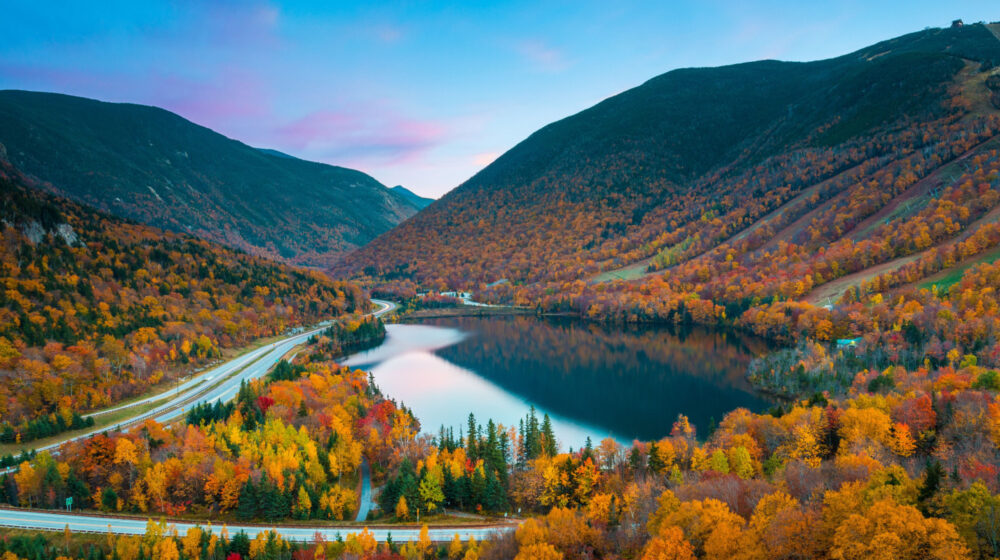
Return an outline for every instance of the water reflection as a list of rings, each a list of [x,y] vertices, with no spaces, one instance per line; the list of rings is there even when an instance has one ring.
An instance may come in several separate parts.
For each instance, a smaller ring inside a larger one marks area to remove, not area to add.
[[[470,410],[484,421],[490,417],[507,425],[516,424],[531,404],[553,417],[555,432],[564,446],[579,447],[588,434],[596,440],[610,435],[626,443],[634,438],[651,439],[666,435],[678,413],[686,413],[701,430],[728,411],[740,406],[759,411],[769,405],[747,385],[743,375],[752,356],[768,349],[762,342],[732,334],[701,330],[678,333],[665,328],[606,326],[574,320],[556,320],[518,317],[460,318],[435,319],[420,325],[389,325],[386,342],[381,347],[350,357],[345,364],[371,370],[382,390],[412,408],[428,432],[434,432],[440,424],[462,426]]]

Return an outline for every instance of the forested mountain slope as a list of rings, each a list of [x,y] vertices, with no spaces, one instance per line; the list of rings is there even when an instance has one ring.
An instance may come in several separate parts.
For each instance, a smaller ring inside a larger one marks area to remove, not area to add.
[[[184,234],[171,233],[116,218],[38,190],[32,182],[6,163],[0,162],[0,280],[5,288],[0,292],[0,442],[26,441],[71,427],[74,413],[100,407],[138,393],[221,356],[223,349],[245,345],[255,338],[280,334],[290,327],[365,309],[366,299],[355,285],[328,280],[324,275],[279,264]]]
[[[958,156],[995,133],[988,119],[994,114],[987,80],[1000,56],[1000,43],[985,25],[971,25],[960,28],[927,30],[890,40],[838,58],[806,63],[763,61],[724,67],[675,70],[538,131],[430,208],[361,249],[335,270],[339,274],[363,273],[381,280],[411,280],[419,284],[474,288],[505,278],[515,286],[577,281],[648,258],[658,270],[705,253],[807,192],[796,210],[784,216],[793,221],[839,195],[866,181],[879,169],[901,174],[900,162],[914,157],[917,177]]]
[[[227,138],[160,108],[129,104],[109,103],[65,95],[8,90],[0,92],[0,141],[8,160],[21,171],[40,180],[45,189],[115,214],[174,231],[189,233],[277,260],[311,266],[328,266],[347,251],[362,245],[415,213],[419,207],[362,172],[288,157],[277,152],[260,150]]]
[[[408,199],[416,205],[419,209],[423,209],[432,203],[434,199],[422,197],[400,185],[398,185],[391,188],[392,191]]]

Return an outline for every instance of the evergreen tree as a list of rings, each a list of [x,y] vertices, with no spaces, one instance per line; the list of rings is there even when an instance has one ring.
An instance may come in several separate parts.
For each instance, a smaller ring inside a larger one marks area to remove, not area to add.
[[[518,470],[524,470],[528,459],[527,455],[525,425],[524,421],[522,418],[519,422],[517,448],[517,461],[516,463]]]
[[[116,511],[117,507],[118,495],[111,486],[104,488],[101,498],[102,506],[106,511]]]
[[[630,468],[633,472],[638,472],[642,465],[642,457],[640,452],[637,446],[632,446],[628,459],[628,461]]]
[[[506,502],[506,497],[504,489],[499,480],[492,471],[486,475],[486,483],[484,491],[483,506],[490,511],[501,511],[505,508]]]
[[[649,449],[647,463],[649,470],[655,474],[660,474],[666,466],[664,461],[660,454],[655,442],[652,442]]]
[[[526,458],[529,460],[535,459],[541,455],[542,451],[537,415],[534,406],[531,406],[525,427],[525,445],[527,452]]]
[[[938,461],[927,463],[925,478],[919,489],[917,500],[920,508],[926,516],[929,514],[929,503],[939,490],[944,474],[944,470]]]
[[[581,454],[581,462],[584,462],[588,459],[596,463],[593,448],[592,441],[589,435],[586,439],[585,446]]]
[[[544,453],[550,457],[554,457],[557,453],[557,446],[555,437],[550,418],[547,413],[544,416],[541,429],[544,442]]]
[[[239,496],[236,513],[238,518],[242,520],[247,520],[255,518],[258,514],[258,509],[259,501],[257,489],[253,482],[252,478],[249,478],[242,488]]]
[[[479,436],[474,414],[470,413],[468,419],[468,427],[466,448],[467,456],[475,461],[481,457],[478,448],[478,444]]]

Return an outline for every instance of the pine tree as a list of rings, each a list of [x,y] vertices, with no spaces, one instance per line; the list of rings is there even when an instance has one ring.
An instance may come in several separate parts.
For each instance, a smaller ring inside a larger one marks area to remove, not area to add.
[[[244,520],[253,519],[258,513],[258,493],[252,479],[247,480],[240,492],[237,507],[237,518]]]
[[[506,504],[506,498],[504,489],[499,480],[493,472],[487,473],[484,497],[484,506],[487,510],[494,511],[500,511],[504,509]]]
[[[642,457],[640,452],[637,446],[633,446],[631,449],[628,460],[630,468],[633,472],[638,472],[642,465]]]
[[[924,480],[919,489],[917,500],[920,508],[926,516],[929,512],[928,503],[937,493],[944,477],[944,471],[939,461],[928,462]]]
[[[531,406],[525,428],[525,445],[527,452],[527,459],[531,460],[540,456],[542,452],[541,440],[539,432],[538,421],[534,406]]]
[[[550,457],[554,457],[557,453],[557,446],[555,437],[550,418],[546,412],[543,419],[541,431],[544,442],[544,453]]]
[[[527,449],[525,445],[526,440],[525,425],[523,418],[519,422],[517,446],[517,461],[516,463],[518,470],[525,470],[527,459]]]
[[[594,455],[592,441],[588,435],[585,442],[585,446],[581,454],[581,462],[584,462],[588,459],[596,463]]]
[[[650,471],[656,474],[660,474],[666,466],[664,461],[661,456],[655,442],[651,442],[647,460],[647,464]]]
[[[478,447],[479,436],[475,419],[474,414],[470,413],[468,419],[468,423],[467,442],[466,446],[467,456],[474,461],[480,458]]]

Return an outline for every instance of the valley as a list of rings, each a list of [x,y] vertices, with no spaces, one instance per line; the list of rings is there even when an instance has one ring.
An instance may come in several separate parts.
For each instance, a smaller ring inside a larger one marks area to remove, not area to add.
[[[861,46],[839,40],[824,56],[701,66],[707,54],[681,49],[693,68],[622,57],[622,68],[647,68],[629,87],[573,98],[560,78],[597,63],[530,40],[511,49],[525,60],[502,63],[502,38],[431,84],[420,82],[425,63],[375,65],[445,33],[390,29],[346,12],[318,17],[283,6],[231,24],[255,27],[253,46],[200,46],[235,62],[249,49],[257,55],[243,72],[277,72],[261,83],[226,73],[218,82],[241,86],[214,110],[164,97],[164,107],[21,89],[50,74],[0,72],[0,97],[0,552],[1,560],[799,560],[928,559],[989,560],[1000,550],[1000,23],[954,21]],[[336,88],[309,88],[342,73],[287,75],[305,59],[314,65],[359,63]],[[397,98],[349,99],[389,75]],[[486,140],[500,122],[521,137],[502,153]],[[477,171],[437,199],[426,196],[472,161]],[[515,107],[552,121],[527,135]],[[495,90],[507,91],[503,108],[468,103]],[[430,58],[461,55],[476,42],[466,36]],[[195,123],[215,126],[276,149],[258,148]],[[536,73],[504,85],[502,77],[527,66]],[[288,56],[320,29],[323,40]],[[678,38],[657,31],[656,41],[677,45]],[[407,105],[433,91],[434,103]],[[574,42],[599,28],[574,29]],[[351,29],[324,25],[351,19]]]

